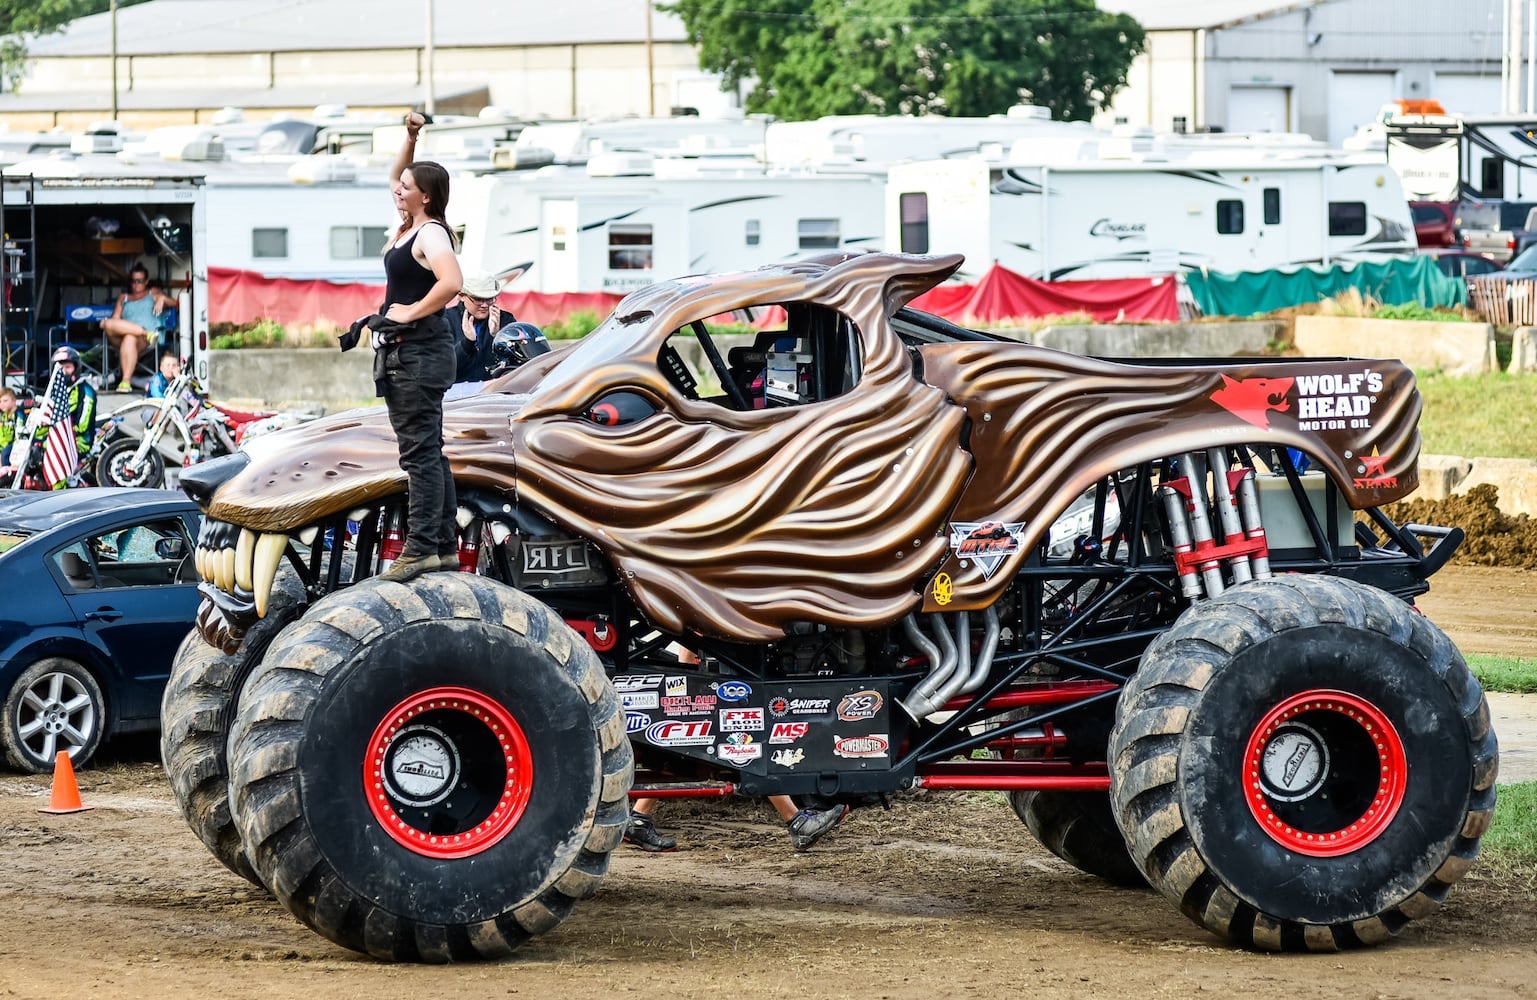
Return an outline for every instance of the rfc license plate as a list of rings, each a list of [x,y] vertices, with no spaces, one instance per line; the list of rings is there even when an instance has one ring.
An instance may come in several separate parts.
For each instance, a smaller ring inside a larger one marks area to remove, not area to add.
[[[523,587],[539,587],[589,585],[603,582],[604,574],[590,546],[582,540],[568,537],[521,537],[515,564],[519,571],[518,586]]]

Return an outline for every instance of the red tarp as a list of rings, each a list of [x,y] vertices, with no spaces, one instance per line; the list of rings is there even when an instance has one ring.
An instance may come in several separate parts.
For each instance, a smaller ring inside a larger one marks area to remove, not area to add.
[[[1013,319],[1088,312],[1096,321],[1176,322],[1179,318],[1175,279],[1171,276],[1086,281],[1041,282],[994,265],[976,285],[942,285],[913,300],[912,307],[939,315],[962,325],[997,324]]]
[[[994,265],[976,285],[942,285],[917,298],[912,305],[964,325],[996,324],[1015,319],[1088,312],[1097,321],[1177,322],[1176,280],[1166,277],[1045,283],[1022,276]],[[209,268],[210,322],[244,324],[266,317],[284,325],[331,323],[343,328],[357,318],[375,312],[383,298],[383,285],[351,284],[271,278],[256,273],[224,268]],[[580,311],[592,311],[605,318],[622,297],[608,293],[571,293],[503,292],[499,297],[500,306],[522,320],[542,327]],[[771,316],[783,315],[777,308],[765,311]],[[757,326],[769,317],[760,316]]]

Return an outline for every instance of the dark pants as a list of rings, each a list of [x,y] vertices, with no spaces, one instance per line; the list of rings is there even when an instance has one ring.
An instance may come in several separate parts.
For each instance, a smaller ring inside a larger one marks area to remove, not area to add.
[[[398,440],[400,468],[408,474],[408,504],[405,552],[414,555],[447,554],[457,550],[455,524],[457,501],[448,461],[443,451],[443,396],[455,376],[454,346],[445,333],[427,340],[410,340],[388,347],[384,365],[384,395],[392,427]],[[442,332],[440,318],[435,326]]]

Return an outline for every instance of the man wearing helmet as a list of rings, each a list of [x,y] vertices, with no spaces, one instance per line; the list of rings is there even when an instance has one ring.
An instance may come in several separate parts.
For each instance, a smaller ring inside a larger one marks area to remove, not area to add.
[[[78,351],[73,346],[63,345],[56,350],[51,359],[58,369],[60,380],[68,387],[65,399],[69,412],[69,422],[75,435],[78,455],[85,455],[89,450],[94,430],[97,399],[94,387],[88,382],[79,378],[80,358]],[[43,400],[45,426],[53,419],[52,406],[49,400]],[[50,430],[39,431],[39,440],[43,440]]]

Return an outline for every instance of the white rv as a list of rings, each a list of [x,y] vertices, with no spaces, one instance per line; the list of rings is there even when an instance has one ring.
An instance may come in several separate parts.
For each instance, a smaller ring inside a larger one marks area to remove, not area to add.
[[[967,258],[965,277],[978,278],[992,263],[1040,280],[1096,279],[1156,275],[1197,268],[1228,272],[1343,262],[1413,252],[1416,236],[1397,175],[1382,162],[1361,163],[1338,157],[1240,155],[1229,151],[1218,157],[1187,156],[1162,160],[1064,159],[1055,163],[992,162],[978,158],[894,165],[890,171],[886,200],[888,248],[911,252],[963,252]]]
[[[752,268],[812,253],[849,247],[879,248],[883,240],[883,179],[875,175],[776,174],[760,169],[713,171],[687,160],[670,161],[624,154],[592,158],[587,168],[551,168],[530,172],[501,172],[456,181],[451,209],[467,220],[461,257],[465,268],[516,275],[509,287],[516,291],[625,293],[656,281],[687,274]]]

